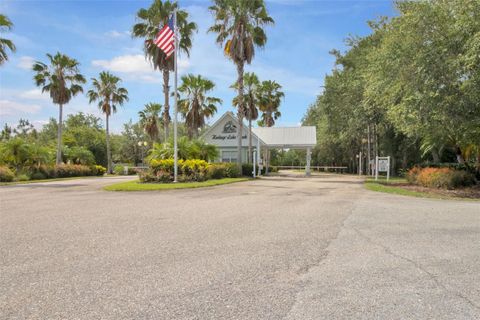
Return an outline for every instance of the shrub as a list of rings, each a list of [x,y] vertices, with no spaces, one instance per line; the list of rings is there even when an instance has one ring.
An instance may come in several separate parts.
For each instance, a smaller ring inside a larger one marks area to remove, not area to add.
[[[456,170],[447,167],[437,168],[430,167],[424,168],[415,167],[410,170],[407,175],[407,180],[411,183],[423,186],[425,187],[438,188],[454,189],[454,188],[470,186],[475,184],[475,177],[472,173],[462,170]]]
[[[172,182],[174,179],[174,159],[155,160],[155,159],[150,162],[150,169],[139,173],[139,177],[141,181],[146,182],[156,181],[157,182]],[[203,160],[194,159],[192,160],[178,160],[178,180],[183,182],[188,181],[205,181],[208,177],[208,170],[209,164]]]
[[[207,169],[207,177],[210,179],[220,179],[226,177],[226,168],[224,163],[212,163],[214,164],[210,164]]]
[[[58,165],[55,165],[55,176],[58,177],[73,177],[86,176],[90,176],[94,174],[89,166],[72,164],[62,164]]]
[[[0,182],[9,182],[13,181],[14,178],[14,174],[8,167],[4,166],[0,166]]]
[[[124,171],[125,165],[114,165],[113,172],[118,175],[125,175],[125,169]],[[127,175],[134,175],[138,173],[136,168],[135,170],[134,166],[126,165],[128,167],[127,172],[128,170]]]
[[[245,163],[243,164],[242,165],[242,176],[252,176],[253,170],[253,164]]]
[[[53,166],[45,165],[39,165],[41,166],[32,167],[31,170],[32,179],[33,179],[33,175],[37,174],[38,173],[45,177],[42,179],[54,178],[55,176],[55,170]]]
[[[107,169],[104,167],[99,165],[95,165],[91,167],[92,173],[94,175],[98,176],[102,176],[106,173]]]
[[[34,180],[40,180],[47,179],[47,177],[41,172],[34,172],[33,174],[32,172],[31,179]]]
[[[420,167],[415,166],[407,172],[406,177],[407,181],[412,184],[416,184],[417,182],[417,177],[422,170]]]
[[[30,177],[26,174],[21,174],[17,176],[15,180],[18,181],[29,181],[30,179]]]
[[[226,177],[231,178],[235,178],[240,176],[241,174],[241,173],[237,165],[237,163],[225,163],[225,171]]]

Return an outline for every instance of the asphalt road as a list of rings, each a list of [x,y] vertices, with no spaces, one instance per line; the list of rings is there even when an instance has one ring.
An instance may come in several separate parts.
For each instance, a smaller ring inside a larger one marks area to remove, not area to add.
[[[323,175],[310,178],[278,177],[202,189],[137,193],[105,192],[100,187],[124,178],[85,179],[5,187],[0,188],[0,319],[480,319],[480,203],[412,198],[365,191],[357,177]]]

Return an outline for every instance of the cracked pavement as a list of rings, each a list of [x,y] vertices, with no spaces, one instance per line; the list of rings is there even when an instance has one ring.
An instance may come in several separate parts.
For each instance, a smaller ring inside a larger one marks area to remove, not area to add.
[[[289,176],[275,177],[203,189],[137,193],[105,192],[100,187],[126,178],[84,179],[0,188],[0,319],[480,319],[480,202],[469,202],[411,198],[366,191],[357,177],[322,174],[307,178]]]

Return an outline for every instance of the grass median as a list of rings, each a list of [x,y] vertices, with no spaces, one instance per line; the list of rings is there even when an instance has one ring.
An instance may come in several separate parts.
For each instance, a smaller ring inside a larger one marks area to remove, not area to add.
[[[197,188],[208,187],[239,182],[246,181],[250,180],[250,178],[246,178],[233,178],[213,179],[201,182],[191,182],[169,183],[143,183],[138,180],[131,181],[118,183],[114,184],[104,187],[104,190],[109,191],[148,191],[167,190],[180,189]]]

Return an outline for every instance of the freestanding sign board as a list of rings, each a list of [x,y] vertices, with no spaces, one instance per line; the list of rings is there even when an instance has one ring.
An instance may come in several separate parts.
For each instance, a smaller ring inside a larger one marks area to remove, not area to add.
[[[387,174],[387,181],[389,180],[390,172],[390,156],[386,157],[378,157],[377,155],[375,163],[375,180],[378,180],[378,173],[381,172],[386,172]]]

